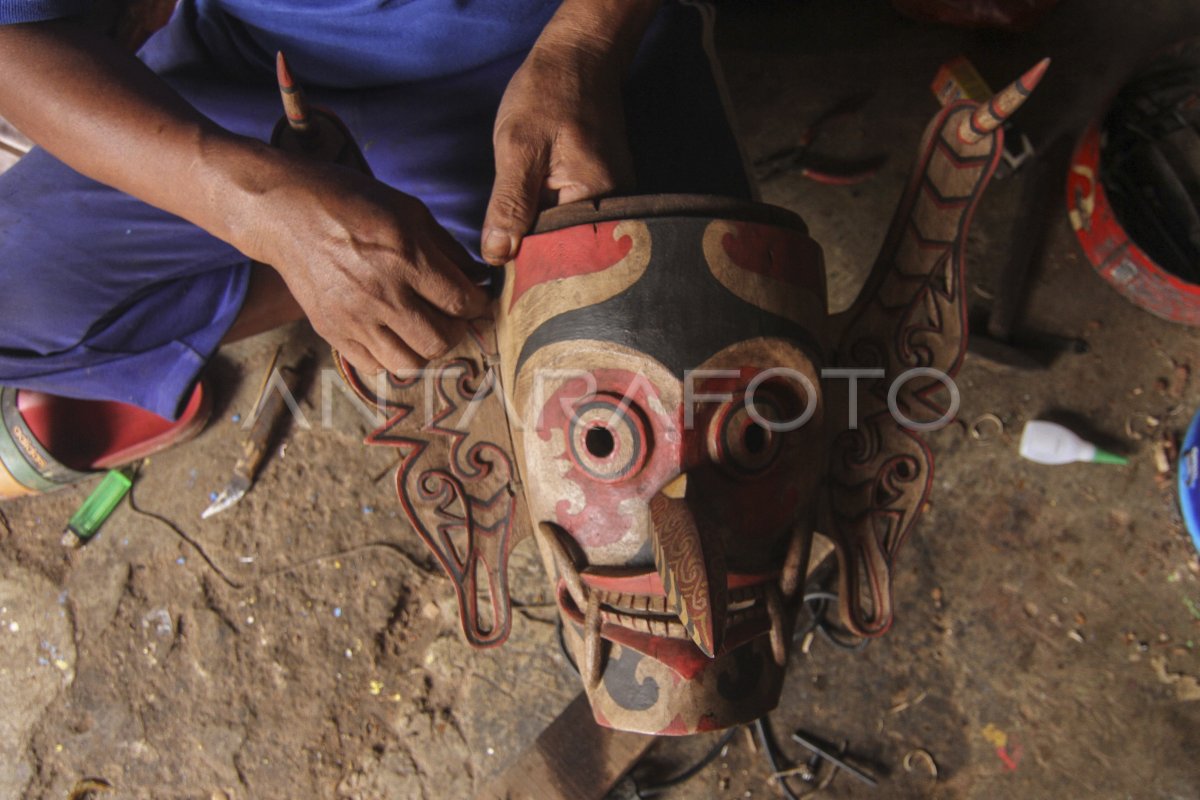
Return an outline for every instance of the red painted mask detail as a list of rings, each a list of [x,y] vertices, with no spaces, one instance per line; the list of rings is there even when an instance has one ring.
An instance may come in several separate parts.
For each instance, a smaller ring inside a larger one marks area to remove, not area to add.
[[[515,261],[514,284],[509,309],[513,307],[525,292],[539,284],[603,271],[619,263],[629,253],[633,241],[628,235],[614,240],[614,229],[621,223],[614,221],[569,228],[558,232],[552,236],[530,236],[523,240],[520,251]]]
[[[728,234],[722,238],[722,247],[736,267],[785,283],[807,288],[823,298],[825,291],[825,274],[821,248],[814,240],[798,232],[765,225],[739,221],[734,224],[737,235]]]
[[[701,652],[690,639],[664,637],[635,630],[620,625],[604,622],[601,626],[602,638],[638,652],[670,667],[670,680],[675,683],[696,680],[713,667],[715,660]],[[767,634],[770,622],[764,618],[734,626],[727,632],[718,656],[727,654],[756,638]],[[557,585],[556,596],[560,608],[571,622],[579,626],[584,626],[584,616],[570,597],[564,584]]]
[[[572,512],[572,500],[560,500],[556,508],[556,522],[573,536],[584,548],[601,546],[618,541],[628,528],[620,519],[631,514],[630,501],[641,508],[681,468],[681,410],[663,408],[658,391],[648,379],[631,371],[597,370],[588,374],[592,380],[582,376],[564,381],[547,400],[539,417],[537,432],[542,441],[549,441],[559,432],[566,449],[556,457],[565,478],[579,486],[583,494],[583,508]]]
[[[659,573],[653,571],[632,575],[607,575],[585,570],[581,575],[582,582],[592,588],[611,592],[655,596],[666,596]],[[779,576],[778,570],[757,574],[731,573],[727,576],[727,588],[737,589],[755,586],[764,583],[778,580]]]
[[[537,434],[545,442],[560,434],[565,445],[557,459],[562,475],[581,489],[583,502],[561,498],[555,508],[555,521],[585,549],[616,543],[629,529],[628,516],[645,507],[653,496],[676,475],[686,471],[693,486],[688,495],[703,523],[727,532],[726,548],[736,564],[748,541],[775,541],[792,525],[802,498],[794,480],[805,453],[806,430],[770,432],[747,414],[747,405],[755,406],[762,419],[783,423],[797,418],[810,401],[803,388],[775,378],[759,385],[751,399],[746,392],[760,371],[756,368],[743,368],[737,377],[698,380],[696,396],[724,396],[730,400],[697,402],[690,428],[685,427],[683,409],[663,409],[658,391],[644,375],[628,371],[603,369],[563,381],[546,401],[539,416]],[[744,440],[729,443],[729,428]],[[747,563],[747,569],[760,570],[761,565]]]

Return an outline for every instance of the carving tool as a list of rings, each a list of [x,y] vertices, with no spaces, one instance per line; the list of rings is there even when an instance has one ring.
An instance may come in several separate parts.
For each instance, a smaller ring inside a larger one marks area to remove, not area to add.
[[[873,787],[878,785],[876,780],[866,773],[854,767],[826,749],[804,737],[799,731],[793,733],[791,739],[817,755],[843,770],[867,785]]]
[[[201,514],[201,519],[206,519],[229,508],[241,500],[252,486],[268,452],[271,436],[287,407],[286,400],[293,397],[299,385],[304,362],[300,369],[284,368],[280,370],[280,377],[283,385],[276,391],[268,391],[275,384],[272,380],[282,347],[277,348],[263,379],[251,418],[253,422],[249,434],[242,443],[242,451],[234,467],[232,477],[226,487],[219,492],[208,507]]]

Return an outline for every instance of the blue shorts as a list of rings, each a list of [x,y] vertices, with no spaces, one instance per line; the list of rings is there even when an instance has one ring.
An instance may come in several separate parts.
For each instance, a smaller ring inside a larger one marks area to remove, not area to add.
[[[203,368],[238,315],[246,294],[251,265],[243,254],[191,224],[78,174],[36,148],[0,179],[0,383],[72,397],[123,401],[174,419]],[[479,235],[494,176],[492,125],[503,90],[525,56],[524,51],[457,74],[360,90],[308,87],[311,100],[336,112],[355,135],[377,179],[421,199],[456,238],[477,256]],[[626,90],[626,115],[639,193],[690,192],[749,197],[750,186],[706,48],[703,14],[695,7],[667,5],[659,15],[639,50]],[[198,38],[196,6],[183,2],[167,27],[153,36],[139,56],[200,111],[231,131],[266,141],[282,111],[270,72],[248,74],[245,65],[237,65],[237,77],[214,57],[212,42]]]

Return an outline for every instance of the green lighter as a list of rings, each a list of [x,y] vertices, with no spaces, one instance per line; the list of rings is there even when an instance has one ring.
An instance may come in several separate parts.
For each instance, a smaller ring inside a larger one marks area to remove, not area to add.
[[[129,491],[132,484],[131,478],[122,471],[110,470],[104,478],[72,516],[67,525],[67,532],[74,534],[79,544],[85,543],[96,533]]]

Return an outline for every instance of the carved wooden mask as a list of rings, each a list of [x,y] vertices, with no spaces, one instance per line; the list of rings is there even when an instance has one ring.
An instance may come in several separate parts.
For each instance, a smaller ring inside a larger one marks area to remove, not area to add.
[[[839,558],[843,622],[861,636],[881,635],[892,622],[891,574],[894,558],[930,493],[933,461],[918,428],[947,420],[943,391],[962,360],[966,337],[962,251],[971,215],[1001,155],[1001,123],[1027,95],[1046,67],[1043,63],[983,106],[963,101],[944,109],[928,127],[912,179],[866,287],[848,312],[831,317],[826,310],[823,254],[798,217],[779,208],[712,197],[644,196],[575,204],[546,211],[507,269],[492,321],[475,323],[469,340],[420,376],[361,378],[339,359],[349,385],[390,418],[367,441],[401,448],[396,487],[406,514],[454,582],[466,639],[480,648],[503,643],[511,623],[506,561],[514,546],[532,533],[542,556],[564,626],[564,639],[579,667],[597,722],[624,730],[679,735],[729,726],[764,715],[778,700],[814,529],[834,540]],[[851,396],[847,369],[859,375]]]

